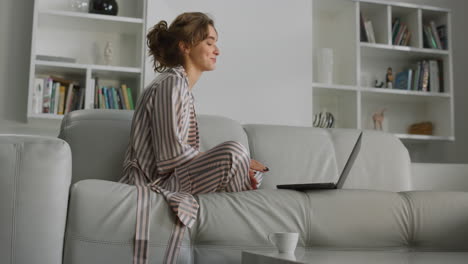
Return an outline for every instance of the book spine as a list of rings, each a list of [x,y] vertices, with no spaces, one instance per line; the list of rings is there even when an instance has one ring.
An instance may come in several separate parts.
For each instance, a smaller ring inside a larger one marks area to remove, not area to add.
[[[365,24],[364,26],[365,21],[363,16],[361,12],[360,15],[360,41],[363,42],[368,42],[367,33],[366,34]]]
[[[94,107],[94,100],[95,80],[93,77],[86,86],[85,95],[85,109],[93,109]]]
[[[129,98],[127,92],[127,86],[124,84],[121,85],[122,92],[124,97],[125,109],[129,110],[131,109],[130,106],[128,98]]]
[[[54,114],[58,114],[59,110],[60,102],[60,91],[61,83],[57,82],[55,84],[55,90],[54,107]]]
[[[110,109],[109,96],[108,92],[108,88],[107,87],[103,87],[103,93],[105,97],[105,107],[106,109]]]
[[[65,114],[69,113],[72,109],[72,106],[74,94],[75,93],[74,84],[70,84],[68,88],[66,99],[65,108]]]
[[[430,60],[429,63],[430,75],[429,73],[430,87],[431,92],[438,93],[440,90],[439,83],[440,85],[438,64],[436,60]]]
[[[120,109],[118,100],[117,95],[116,89],[117,88],[113,87],[111,89],[113,101],[114,107],[114,109]]]
[[[134,105],[132,95],[131,90],[128,86],[127,88],[127,93],[129,101],[130,109],[130,110],[134,110]]]
[[[64,85],[61,85],[59,89],[59,97],[58,112],[56,112],[60,115],[63,115],[64,113],[65,100],[66,88]]]
[[[422,78],[422,91],[429,91],[429,66],[428,62],[424,60],[422,64],[423,64],[423,70],[422,68],[423,73]]]
[[[108,87],[107,89],[107,93],[109,102],[109,108],[111,109],[115,109],[114,103],[114,99],[112,93],[112,87]]]
[[[102,87],[99,89],[100,93],[100,108],[103,109],[107,109],[107,102],[105,94],[105,90],[104,88],[106,87]]]
[[[399,30],[400,24],[400,19],[398,18],[397,17],[394,21],[392,28],[392,44],[395,45],[396,37]]]
[[[43,94],[45,83],[45,79],[41,78],[35,78],[35,80],[33,92],[32,109],[33,113],[37,114],[42,113],[43,105]]]
[[[442,46],[438,32],[434,21],[430,21],[429,23],[431,30],[431,32],[434,37],[436,44],[436,45],[438,49],[442,49]]]
[[[100,97],[99,92],[99,87],[98,83],[99,81],[98,77],[95,78],[95,82],[94,93],[95,93],[94,100],[94,107],[95,109],[99,109],[100,107],[100,103],[99,101]]]
[[[408,71],[408,77],[407,88],[406,86],[407,90],[411,90],[412,79],[413,75],[413,71],[414,70],[410,69]]]
[[[122,93],[122,89],[120,88],[116,88],[117,96],[119,105],[119,109],[126,109],[125,104]]]

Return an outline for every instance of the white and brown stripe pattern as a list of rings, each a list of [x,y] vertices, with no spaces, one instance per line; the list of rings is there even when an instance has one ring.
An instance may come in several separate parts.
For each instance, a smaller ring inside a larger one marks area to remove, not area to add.
[[[122,183],[133,184],[137,186],[137,216],[133,264],[148,264],[149,234],[150,190],[163,195],[176,216],[174,228],[165,255],[164,263],[176,263],[178,254],[186,228],[190,228],[196,220],[199,206],[193,195],[214,192],[238,192],[252,189],[248,173],[250,162],[250,158],[246,148],[238,142],[231,141],[225,142],[203,153],[199,153],[199,139],[198,126],[195,112],[193,95],[188,87],[188,82],[184,69],[180,66],[168,70],[158,76],[139,98],[134,114],[129,145],[126,154],[123,169]]]

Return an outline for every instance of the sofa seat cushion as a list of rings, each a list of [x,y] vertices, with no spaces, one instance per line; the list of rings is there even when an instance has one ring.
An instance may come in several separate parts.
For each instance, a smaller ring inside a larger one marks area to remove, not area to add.
[[[71,190],[70,205],[66,234],[65,251],[65,263],[120,263],[124,264],[132,263],[134,234],[135,234],[137,192],[134,186],[107,181],[97,180],[85,180],[74,184]],[[166,249],[175,219],[162,195],[152,193],[151,198],[152,208],[150,218],[151,231],[150,229],[149,258],[152,263],[162,263],[164,254]],[[192,259],[191,246],[188,231],[183,239],[179,263],[191,263]]]

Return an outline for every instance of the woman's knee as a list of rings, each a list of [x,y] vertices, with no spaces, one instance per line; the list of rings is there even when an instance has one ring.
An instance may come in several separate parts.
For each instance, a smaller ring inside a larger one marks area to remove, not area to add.
[[[217,146],[217,147],[221,148],[227,152],[228,152],[234,156],[237,156],[242,159],[250,159],[250,156],[246,147],[240,143],[236,141],[227,141],[223,143]]]

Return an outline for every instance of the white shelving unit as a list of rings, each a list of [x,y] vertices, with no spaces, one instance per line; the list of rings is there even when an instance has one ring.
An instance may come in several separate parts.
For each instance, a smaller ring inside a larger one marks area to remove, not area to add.
[[[145,28],[146,0],[124,1],[118,1],[119,7],[119,12],[117,16],[94,14],[72,10],[67,0],[36,0],[34,4],[34,11],[29,80],[27,119],[60,119],[64,116],[47,113],[34,113],[32,106],[34,83],[36,77],[56,76],[79,83],[81,87],[86,87],[93,78],[99,78],[100,82],[118,85],[124,83],[131,88],[133,100],[137,98],[143,84],[145,47],[145,39],[146,35]],[[35,55],[45,55],[59,57],[74,58],[76,62],[65,62],[38,60]],[[112,62],[107,66],[104,60],[104,51],[107,41],[111,41],[113,49]]]
[[[313,114],[323,111],[331,112],[335,118],[335,127],[344,128],[373,129],[372,114],[383,108],[387,109],[385,113],[384,130],[394,134],[401,139],[418,140],[455,140],[454,129],[454,110],[451,39],[451,13],[449,9],[398,2],[378,0],[313,0],[312,20],[313,36],[313,70],[312,74],[313,104]],[[415,90],[404,90],[373,87],[374,80],[385,81],[387,68],[392,67],[394,79],[397,73],[411,67],[420,60],[435,60],[442,61],[443,92],[437,91],[428,92]],[[448,49],[433,49],[425,47],[424,42],[423,27],[432,20],[437,25],[447,25]],[[334,55],[333,82],[330,84],[320,83],[318,79],[318,55],[322,48],[332,48]],[[412,36],[407,46],[392,45],[392,20],[398,18],[412,31]],[[360,13],[373,23],[376,43],[361,42]],[[407,133],[410,124],[431,121],[434,126],[433,135],[416,135]],[[368,80],[365,84],[363,76],[367,76]]]

